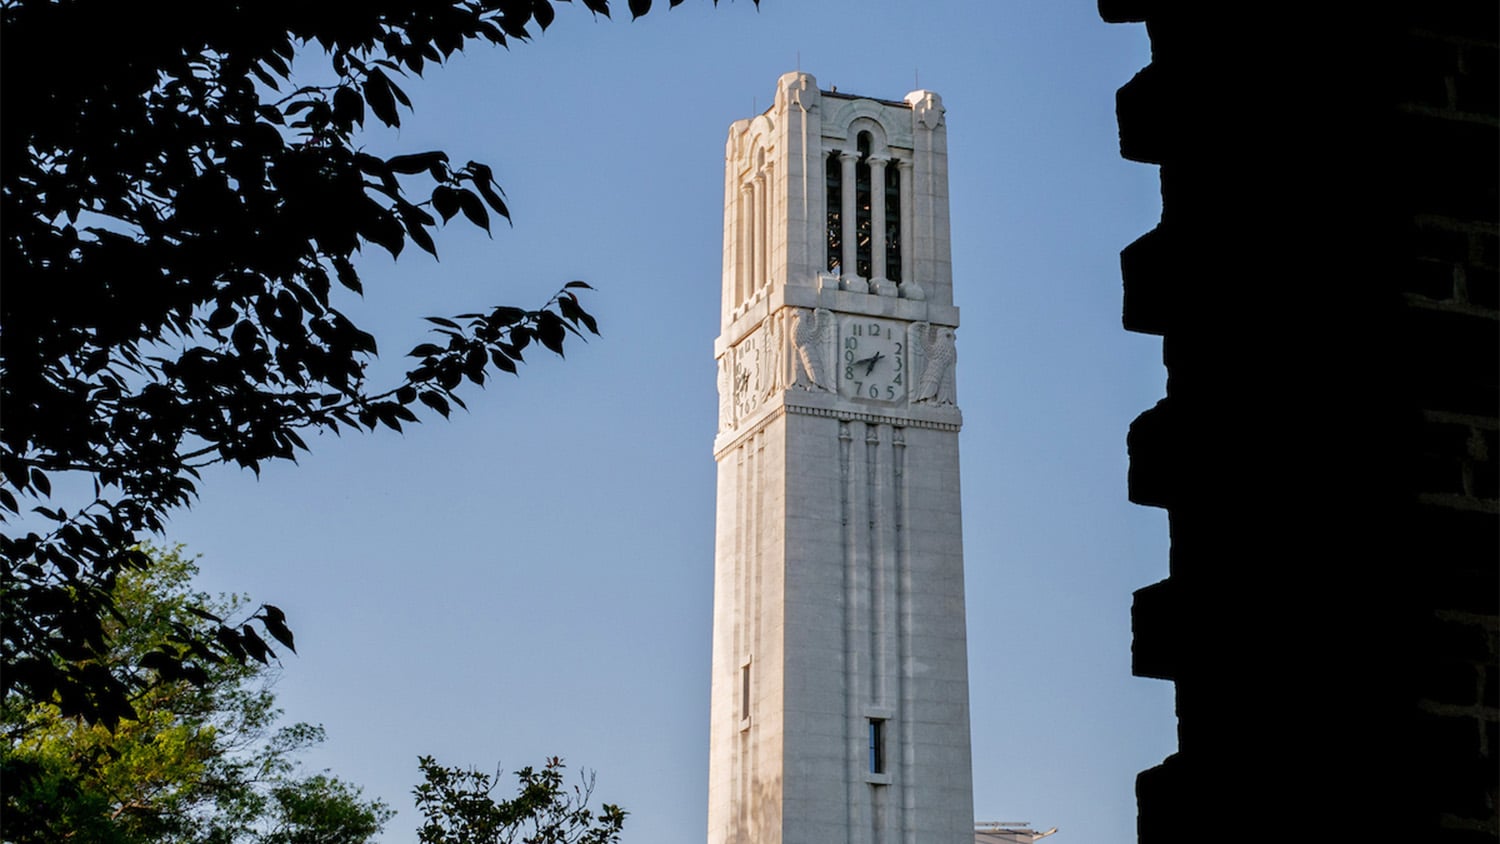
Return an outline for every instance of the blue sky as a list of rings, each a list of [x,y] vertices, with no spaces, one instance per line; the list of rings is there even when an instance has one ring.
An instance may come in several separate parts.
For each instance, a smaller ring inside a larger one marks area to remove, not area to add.
[[[958,336],[976,816],[1059,828],[1058,844],[1134,841],[1134,775],[1174,749],[1171,685],[1129,676],[1129,593],[1166,575],[1166,516],[1126,502],[1126,427],[1165,392],[1159,341],[1121,329],[1118,250],[1154,225],[1160,212],[1157,171],[1119,158],[1113,92],[1150,60],[1142,28],[1102,24],[1092,3],[1050,0],[824,0],[667,4],[632,24],[565,8],[548,34],[509,50],[477,48],[405,86],[417,106],[399,132],[371,133],[369,148],[388,154],[437,148],[494,165],[515,217],[490,238],[457,222],[438,243],[441,259],[365,252],[366,297],[345,309],[383,343],[376,373],[400,372],[402,353],[424,339],[423,316],[543,302],[566,280],[587,279],[604,336],[469,395],[470,411],[394,433],[313,438],[301,465],[208,472],[195,507],[174,516],[166,537],[201,555],[203,589],[244,591],[287,610],[300,642],[276,689],[289,718],[325,724],[330,740],[308,760],[357,782],[398,809],[385,840],[409,841],[418,822],[409,798],[420,753],[452,765],[514,769],[554,754],[598,772],[597,797],[627,807],[630,844],[700,843],[705,828],[716,401],[712,345],[719,313],[723,146],[729,123],[767,107],[778,75],[799,68],[844,91],[897,100],[919,83],[940,93],[948,110],[955,288],[963,320]]]

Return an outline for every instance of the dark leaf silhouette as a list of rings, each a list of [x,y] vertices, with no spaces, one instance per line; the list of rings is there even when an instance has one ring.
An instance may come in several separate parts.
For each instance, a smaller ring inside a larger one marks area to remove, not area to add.
[[[0,169],[4,203],[0,364],[0,508],[33,511],[46,530],[0,527],[0,619],[0,694],[57,703],[65,716],[107,725],[132,716],[130,697],[139,691],[139,665],[104,666],[105,624],[119,573],[150,566],[138,543],[162,531],[171,512],[192,502],[202,467],[224,462],[258,472],[267,461],[295,460],[317,433],[402,427],[465,405],[459,388],[516,368],[533,339],[559,356],[569,335],[599,332],[572,284],[538,308],[500,306],[434,325],[434,337],[412,350],[416,368],[384,385],[366,381],[378,342],[346,316],[348,295],[364,295],[357,260],[373,247],[401,257],[409,244],[436,257],[439,226],[459,219],[488,231],[492,214],[511,216],[491,167],[474,161],[455,168],[442,150],[416,150],[383,159],[364,151],[359,134],[369,118],[396,128],[413,106],[401,80],[480,41],[506,45],[549,26],[556,16],[552,0],[355,4],[330,12],[322,3],[216,6],[214,13],[166,22],[129,4],[74,4],[19,0],[0,7],[6,39],[0,58],[0,99],[6,106]],[[289,623],[268,605],[251,625],[211,622],[178,632],[188,661],[152,656],[153,670],[191,681],[207,665],[272,659],[268,638],[292,650]],[[58,71],[58,44],[89,59]],[[608,15],[607,0],[582,0],[592,14]]]

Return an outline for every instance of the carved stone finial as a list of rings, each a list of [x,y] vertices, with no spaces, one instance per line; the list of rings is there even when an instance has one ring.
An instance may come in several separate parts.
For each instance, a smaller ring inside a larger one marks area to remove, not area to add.
[[[811,74],[795,71],[783,75],[778,79],[776,101],[777,109],[783,109],[790,105],[794,105],[805,111],[810,111],[818,107],[820,93],[815,79]]]
[[[912,107],[917,124],[930,130],[943,126],[945,110],[942,105],[941,97],[936,93],[925,90],[917,90],[906,95],[905,101]]]

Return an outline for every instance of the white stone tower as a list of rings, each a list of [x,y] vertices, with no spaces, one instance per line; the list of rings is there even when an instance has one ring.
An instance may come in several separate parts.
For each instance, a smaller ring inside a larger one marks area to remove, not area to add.
[[[945,116],[938,95],[916,90],[899,103],[819,90],[811,74],[791,73],[779,78],[774,103],[764,114],[732,124],[726,150],[723,321],[715,347],[720,395],[709,812],[709,844],[968,844],[974,840],[961,536],[954,334],[959,313],[952,303]]]

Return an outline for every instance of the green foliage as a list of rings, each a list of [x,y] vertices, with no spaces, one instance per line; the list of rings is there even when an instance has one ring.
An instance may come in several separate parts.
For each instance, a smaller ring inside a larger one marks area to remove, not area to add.
[[[423,844],[507,844],[518,841],[528,844],[612,844],[618,841],[627,812],[614,805],[604,804],[597,815],[587,807],[594,787],[591,774],[569,790],[564,784],[562,759],[553,756],[540,770],[529,767],[518,770],[519,792],[515,799],[497,801],[491,797],[499,779],[475,770],[441,767],[429,756],[418,760],[425,781],[414,789],[416,804],[425,819],[417,838]]]
[[[189,661],[202,675],[193,682],[181,676],[143,684],[133,703],[137,717],[110,728],[65,715],[58,705],[7,698],[0,714],[7,740],[0,763],[3,780],[4,835],[7,842],[99,841],[120,843],[189,840],[234,844],[289,844],[302,841],[361,842],[376,834],[392,812],[380,802],[363,800],[358,789],[327,775],[300,776],[295,754],[322,741],[322,728],[300,723],[277,729],[279,714],[268,686],[276,672],[256,661],[206,660],[199,664]],[[152,566],[124,573],[115,584],[114,612],[106,619],[104,632],[110,645],[100,658],[127,671],[161,649],[182,650],[183,627],[196,635],[210,635],[219,621],[203,617],[232,618],[246,613],[243,597],[214,601],[189,589],[196,566],[178,552],[150,554]]]
[[[272,809],[272,828],[258,839],[263,844],[360,844],[380,832],[384,822],[392,814],[379,803],[365,803],[361,799],[359,790],[329,776],[320,774],[296,782],[279,785],[271,791]]]

